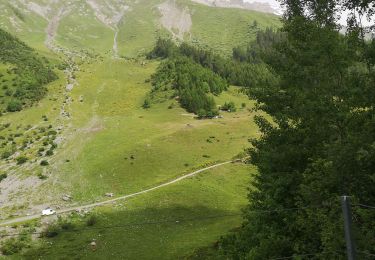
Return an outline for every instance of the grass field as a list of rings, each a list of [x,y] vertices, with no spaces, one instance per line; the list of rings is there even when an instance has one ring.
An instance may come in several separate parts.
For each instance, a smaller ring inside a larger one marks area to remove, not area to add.
[[[27,253],[28,257],[47,259],[64,259],[68,258],[85,259],[174,259],[192,255],[197,248],[210,245],[231,228],[238,226],[241,222],[240,210],[246,205],[246,193],[251,174],[255,170],[248,166],[240,165],[228,165],[197,176],[174,185],[118,204],[114,206],[106,207],[91,213],[98,215],[98,223],[92,227],[88,227],[77,217],[73,217],[74,229],[68,232],[61,232],[57,237],[43,241],[39,248]],[[89,243],[95,239],[98,246],[95,252],[91,250]]]
[[[51,170],[55,171],[61,183],[67,183],[75,198],[86,201],[99,199],[107,192],[113,192],[117,194],[128,194],[155,185],[211,162],[222,161],[230,159],[248,146],[247,139],[256,136],[257,130],[251,119],[253,115],[246,109],[240,110],[235,113],[224,113],[224,119],[208,120],[196,120],[192,114],[188,114],[181,108],[168,109],[169,102],[158,104],[147,110],[141,108],[144,97],[150,88],[149,83],[143,83],[156,68],[156,63],[150,63],[145,66],[123,61],[106,61],[101,65],[89,66],[80,76],[80,85],[72,92],[73,102],[71,110],[73,128],[71,133],[67,133],[67,138],[72,140],[59,150],[61,150],[56,169],[51,165]],[[250,108],[252,102],[248,100],[246,96],[238,93],[238,89],[234,87],[230,91],[217,98],[220,103],[235,100],[239,108],[241,103],[246,103]],[[83,102],[76,102],[83,96]],[[72,190],[70,184],[75,185]]]
[[[143,65],[139,62],[133,62],[105,59],[104,61],[82,66],[76,77],[79,83],[70,94],[73,100],[69,110],[72,118],[65,123],[66,127],[61,134],[65,140],[56,150],[56,155],[50,159],[50,165],[44,168],[50,177],[32,191],[32,199],[21,203],[15,208],[26,213],[30,203],[65,207],[69,205],[59,199],[64,192],[73,195],[75,205],[104,199],[105,192],[113,192],[117,196],[139,191],[167,181],[212,162],[228,160],[248,147],[247,138],[257,137],[257,130],[251,118],[253,114],[246,109],[252,107],[252,102],[235,87],[216,98],[218,104],[233,100],[239,108],[243,102],[248,106],[235,113],[223,113],[224,118],[211,120],[198,120],[178,107],[168,109],[170,102],[153,105],[148,111],[140,107],[151,86],[146,81],[158,64],[153,62]],[[253,168],[243,165],[229,165],[211,171],[169,187],[135,198],[116,208],[109,207],[98,210],[99,218],[98,227],[125,222],[163,221],[167,219],[183,218],[187,219],[238,213],[246,203],[246,188]],[[111,254],[121,254],[133,259],[138,255],[145,259],[150,259],[157,254],[161,258],[168,259],[191,254],[199,247],[211,244],[221,235],[240,223],[240,216],[195,221],[187,221],[177,225],[168,223],[108,232],[100,234],[96,230],[63,234],[52,240],[53,246],[44,247],[38,252],[48,259],[56,259],[57,255],[66,254],[77,254],[77,247],[81,247],[80,257],[99,258],[107,257]],[[28,109],[23,112],[5,116],[2,120],[13,121],[22,114],[28,116],[27,123],[34,124],[42,120],[39,116],[42,112],[48,116],[50,122],[60,122],[59,114],[55,111],[52,97],[60,92],[58,82],[55,89],[51,85],[49,97],[42,101],[39,106]],[[87,247],[87,241],[93,238],[94,234],[103,236],[103,245],[93,254]],[[28,174],[36,174],[41,168],[30,163]],[[125,231],[131,239],[119,240]],[[152,250],[146,250],[149,246]]]

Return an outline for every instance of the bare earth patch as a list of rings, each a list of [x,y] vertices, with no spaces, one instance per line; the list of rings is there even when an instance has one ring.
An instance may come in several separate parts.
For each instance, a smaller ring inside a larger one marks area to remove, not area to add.
[[[182,40],[185,34],[190,32],[192,25],[192,21],[189,9],[186,7],[182,10],[178,7],[174,1],[167,1],[162,4],[158,6],[158,8],[162,16],[160,20],[161,24],[165,28],[170,32],[177,38]]]

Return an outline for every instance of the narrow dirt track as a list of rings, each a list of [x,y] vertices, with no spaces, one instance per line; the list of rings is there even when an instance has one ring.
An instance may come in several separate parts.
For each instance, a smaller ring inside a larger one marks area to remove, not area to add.
[[[67,213],[73,211],[86,209],[95,207],[100,206],[133,197],[150,192],[161,188],[181,181],[185,179],[193,176],[199,173],[215,168],[231,163],[235,162],[237,161],[225,161],[227,162],[220,163],[204,168],[182,176],[165,183],[158,185],[154,187],[130,194],[107,200],[100,202],[79,206],[58,210],[55,213],[60,214]],[[9,225],[17,223],[36,219],[41,218],[41,214],[31,215],[7,220],[0,222],[0,226]]]

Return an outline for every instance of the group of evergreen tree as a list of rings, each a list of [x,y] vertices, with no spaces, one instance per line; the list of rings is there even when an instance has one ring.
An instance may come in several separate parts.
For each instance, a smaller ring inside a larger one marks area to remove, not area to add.
[[[241,86],[247,88],[251,88],[261,86],[270,81],[274,80],[267,66],[263,63],[258,61],[245,59],[243,60],[236,59],[236,56],[232,56],[235,58],[226,58],[216,53],[211,50],[205,49],[190,45],[186,43],[182,43],[177,47],[172,40],[166,39],[159,39],[156,44],[155,48],[153,50],[148,56],[150,58],[169,58],[185,56],[189,58],[195,62],[219,75],[227,81],[230,85]],[[258,34],[269,34],[273,35],[268,37],[272,40],[279,36],[274,36],[275,35],[280,35],[270,29],[265,32],[260,31]],[[236,51],[241,48],[234,48],[234,55],[236,55]],[[257,55],[260,55],[261,49],[257,50]],[[266,46],[265,40],[260,43]],[[248,49],[255,50],[255,46]]]
[[[11,84],[11,89],[7,86],[8,92],[11,92],[11,98],[8,102],[8,111],[16,111],[22,109],[22,105],[29,105],[36,101],[41,99],[45,95],[47,90],[45,85],[57,78],[56,74],[46,65],[46,61],[38,57],[34,50],[4,30],[0,29],[0,63],[8,64],[12,66],[10,73],[16,75],[16,81]]]
[[[259,168],[249,195],[249,204],[244,215],[245,220],[239,231],[220,240],[220,253],[228,259],[345,259],[345,246],[343,220],[340,204],[340,196],[345,195],[352,196],[354,238],[359,259],[371,259],[375,254],[375,210],[361,205],[375,205],[375,39],[365,40],[363,28],[356,18],[359,12],[362,18],[375,13],[374,7],[370,1],[355,1],[351,0],[339,1],[285,0],[286,13],[283,22],[283,34],[262,57],[275,75],[275,80],[260,87],[251,88],[250,94],[258,101],[258,108],[272,117],[271,121],[259,115],[256,120],[262,134],[261,138],[252,141],[253,148],[249,149],[250,162]],[[336,13],[342,9],[349,13],[347,33],[343,35],[339,33]],[[237,51],[236,58],[242,60],[248,60],[246,52],[239,55]]]
[[[233,48],[233,59],[237,61],[250,63],[254,64],[258,64],[263,62],[264,55],[270,55],[267,53],[273,50],[272,46],[277,43],[281,41],[285,38],[285,32],[278,31],[272,28],[267,28],[264,30],[258,30],[256,36],[256,40],[252,41],[245,47],[240,46]]]
[[[201,115],[205,115],[211,117],[217,114],[216,106],[213,99],[206,93],[211,93],[215,95],[219,94],[226,89],[228,84],[239,86],[249,89],[258,87],[275,82],[274,74],[270,72],[268,65],[263,62],[260,57],[268,50],[271,44],[278,41],[282,38],[280,34],[271,29],[264,31],[259,31],[256,42],[251,44],[247,49],[235,48],[233,51],[233,58],[226,58],[209,50],[190,45],[186,43],[181,43],[178,47],[171,39],[158,39],[154,48],[148,55],[148,59],[157,58],[167,59],[167,61],[162,63],[153,77],[154,92],[161,89],[168,90],[168,86],[176,90],[175,96],[179,96],[181,105],[189,111]],[[238,54],[244,52],[243,57]]]
[[[184,56],[176,56],[163,62],[152,77],[153,92],[170,89],[174,90],[173,97],[178,98],[182,107],[184,107],[187,111],[199,114],[200,117],[214,117],[218,112],[213,97],[209,94],[217,95],[228,88],[227,82],[218,75],[196,63]]]

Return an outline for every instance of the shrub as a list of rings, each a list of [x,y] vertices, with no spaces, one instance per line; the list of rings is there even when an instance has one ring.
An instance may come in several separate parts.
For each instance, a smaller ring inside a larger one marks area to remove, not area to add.
[[[28,158],[24,156],[21,156],[16,159],[18,165],[19,165],[23,164],[27,162]]]
[[[145,99],[143,105],[141,106],[145,109],[147,109],[151,107],[150,101],[147,99]]]
[[[54,130],[50,130],[49,132],[48,130],[48,135],[56,135],[57,133],[58,132]]]
[[[206,117],[207,112],[203,109],[199,109],[197,113],[198,118],[201,119]]]
[[[9,112],[13,112],[20,111],[22,109],[22,105],[21,101],[17,100],[18,99],[14,99],[10,101],[9,102],[7,106],[7,111]]]
[[[236,108],[234,102],[231,101],[227,103],[226,101],[225,103],[221,108],[221,110],[231,112],[235,112],[236,110]]]
[[[13,238],[12,238],[5,240],[1,245],[1,250],[2,254],[7,255],[12,255],[17,253],[21,251],[23,248],[28,247],[28,244],[26,240],[21,238],[19,239]]]
[[[75,226],[72,222],[67,221],[63,221],[59,223],[61,224],[60,225],[63,230],[72,230],[76,227]]]
[[[94,215],[90,215],[86,222],[86,225],[89,226],[94,226],[97,222],[97,217]]]
[[[5,151],[6,152],[3,152],[1,157],[3,158],[1,159],[6,159],[10,157],[12,154],[10,151]]]
[[[7,178],[7,174],[5,173],[1,174],[0,175],[0,182],[6,178]]]
[[[53,151],[54,150],[49,150],[46,152],[46,156],[52,156],[54,154]]]
[[[60,226],[57,224],[51,224],[53,225],[49,225],[42,233],[41,236],[44,237],[50,238],[55,237],[59,234],[60,230]]]
[[[45,160],[42,160],[40,163],[41,166],[48,166],[49,164],[49,162]]]

